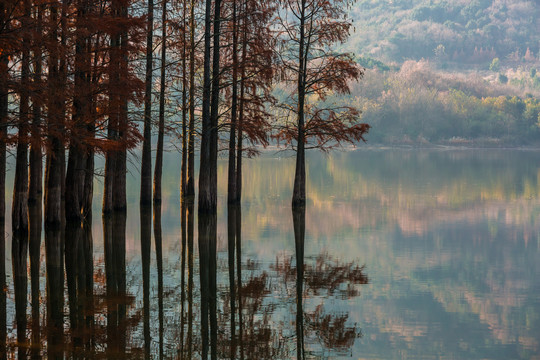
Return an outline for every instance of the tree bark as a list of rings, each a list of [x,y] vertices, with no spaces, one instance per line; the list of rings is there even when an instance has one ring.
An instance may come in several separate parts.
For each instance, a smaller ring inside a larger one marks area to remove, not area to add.
[[[34,43],[34,63],[33,80],[35,88],[32,97],[32,122],[30,147],[29,170],[29,196],[28,200],[31,205],[41,201],[43,189],[42,166],[42,153],[41,130],[41,98],[42,94],[41,87],[42,65],[42,43]],[[42,34],[42,21],[43,5],[38,5],[36,12],[36,34]]]
[[[187,101],[188,91],[187,86],[188,82],[187,75],[187,44],[186,31],[183,31],[182,40],[183,47],[182,66],[182,148],[181,171],[181,198],[184,199],[186,195],[187,179],[187,135],[188,137],[187,128],[188,127],[187,120],[187,114],[188,110],[187,105]],[[184,1],[183,6],[183,18],[182,23],[185,30],[187,27],[187,1]]]
[[[236,179],[236,133],[238,85],[237,81],[238,73],[238,64],[237,45],[238,39],[237,16],[237,1],[233,0],[232,19],[232,89],[231,112],[230,128],[229,147],[228,178],[228,203],[235,203],[237,200],[236,190],[237,192]]]
[[[214,7],[213,34],[213,42],[212,86],[210,122],[210,154],[209,181],[208,196],[209,204],[208,211],[217,212],[217,166],[218,144],[218,128],[219,106],[220,84],[220,47],[221,9],[221,0],[214,0]]]
[[[215,201],[211,192],[212,166],[212,121],[210,112],[211,100],[211,84],[210,61],[211,56],[210,52],[211,42],[211,14],[212,0],[206,0],[205,15],[204,50],[203,81],[202,119],[202,130],[201,139],[200,162],[199,186],[198,213],[212,212],[215,207]]]
[[[19,120],[18,123],[18,138],[16,154],[16,166],[14,184],[12,210],[12,231],[28,233],[28,144],[27,144],[29,116],[29,90],[30,40],[29,33],[23,34],[21,67],[20,88]],[[30,17],[30,4],[29,0],[24,0],[24,15],[22,21],[22,25],[23,29],[28,29]]]
[[[297,349],[297,359],[305,359],[304,346],[304,323],[303,300],[304,268],[304,253],[305,231],[305,207],[293,209],[293,221],[295,240],[296,276],[297,274],[296,285],[296,307],[297,311],[296,315]]]
[[[167,1],[163,0],[162,19],[162,30],[161,53],[160,91],[159,106],[159,114],[158,135],[155,167],[154,174],[154,179],[153,198],[154,204],[159,204],[162,200],[162,174],[163,160],[164,132],[165,110],[165,80],[166,71],[165,73],[166,65],[166,23]],[[184,106],[182,109],[182,113],[184,113]],[[185,57],[182,62],[185,63]]]
[[[91,115],[91,94],[89,90],[90,85],[88,72],[90,61],[90,55],[87,51],[88,36],[84,35],[86,31],[84,24],[85,18],[88,11],[88,2],[85,0],[79,0],[77,6],[75,53],[75,66],[72,125],[72,133],[70,137],[70,143],[68,163],[66,178],[66,199],[65,203],[66,211],[66,220],[80,221],[82,218],[82,208],[85,184],[86,156],[87,151],[86,140],[86,134]]]
[[[144,109],[144,126],[141,171],[141,178],[140,201],[140,205],[151,205],[152,201],[152,170],[151,139],[151,122],[152,100],[152,74],[153,35],[153,13],[154,9],[153,0],[148,0],[147,27],[146,62],[145,88]]]
[[[113,207],[116,212],[121,212],[125,215],[127,208],[126,179],[127,169],[127,157],[128,105],[127,94],[122,93],[119,100],[118,137],[121,145],[120,149],[117,153],[115,163],[116,169],[113,190]],[[123,31],[120,35],[120,72],[122,77],[127,77],[129,71],[128,64],[128,35],[127,31]],[[124,19],[128,18],[128,7],[123,3],[120,4],[120,16]],[[151,188],[151,163],[150,165],[150,190]],[[150,192],[150,200],[151,198],[151,190]]]
[[[300,33],[299,44],[298,67],[298,76],[297,89],[298,93],[297,126],[298,131],[297,140],[297,153],[292,203],[293,208],[304,207],[306,200],[306,194],[305,185],[306,181],[305,168],[305,145],[304,122],[305,88],[306,84],[305,83],[306,79],[305,56],[305,33],[304,28],[305,20],[306,0],[302,0],[300,15]]]
[[[240,92],[238,127],[238,132],[236,160],[236,203],[241,203],[242,185],[242,167],[243,145],[243,125],[245,101],[245,88],[247,49],[247,18],[244,16],[242,35],[242,48],[241,69]],[[244,2],[243,10],[244,14],[248,14],[248,0]]]
[[[195,130],[195,16],[194,12],[195,4],[195,0],[191,0],[190,11],[190,55],[189,71],[190,75],[189,84],[189,112],[188,157],[186,187],[186,197],[194,197],[195,193],[194,187],[195,177],[195,163],[194,159],[195,153],[195,146],[194,142]]]
[[[6,144],[7,138],[8,92],[8,66],[9,62],[7,53],[2,53],[0,56],[0,220],[3,226],[4,225],[5,215],[5,197],[6,175],[6,152],[7,148]],[[3,2],[0,2],[0,13],[2,24],[7,16],[5,6]],[[4,234],[3,229],[0,228],[2,235]],[[5,338],[0,340],[5,342]],[[3,269],[5,272],[5,263]]]

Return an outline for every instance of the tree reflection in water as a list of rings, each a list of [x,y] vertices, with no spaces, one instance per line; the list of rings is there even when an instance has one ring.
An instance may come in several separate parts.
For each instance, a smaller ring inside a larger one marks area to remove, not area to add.
[[[140,266],[126,254],[126,212],[115,212],[103,217],[103,254],[95,254],[90,213],[83,221],[45,228],[45,296],[40,295],[40,265],[42,210],[40,205],[30,207],[30,232],[13,237],[12,255],[13,260],[15,311],[13,315],[17,340],[7,334],[6,304],[1,302],[0,320],[4,334],[2,355],[23,358],[102,358],[255,359],[270,359],[307,358],[347,353],[360,335],[359,329],[349,324],[348,315],[331,313],[322,303],[325,298],[346,299],[358,295],[358,285],[368,283],[363,267],[350,263],[341,263],[326,254],[305,258],[305,211],[293,213],[295,247],[293,256],[279,256],[273,264],[265,265],[243,257],[241,207],[230,205],[227,212],[226,252],[218,252],[216,215],[201,215],[198,222],[198,259],[194,242],[194,203],[187,201],[182,204],[179,261],[177,267],[167,264],[168,254],[163,237],[161,206],[140,208],[140,251],[134,259],[140,259]],[[153,277],[152,233],[154,238],[157,277]],[[28,296],[28,257],[30,261],[31,296]],[[47,309],[44,321],[40,323],[41,308]],[[26,310],[31,305],[31,317]]]

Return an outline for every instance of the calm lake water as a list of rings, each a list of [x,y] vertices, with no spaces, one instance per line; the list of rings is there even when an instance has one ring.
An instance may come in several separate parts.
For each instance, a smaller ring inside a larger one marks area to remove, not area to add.
[[[11,237],[9,215],[6,221],[7,302],[6,306],[7,358],[39,357],[58,358],[200,358],[213,353],[217,358],[256,359],[324,358],[383,359],[540,359],[540,152],[511,150],[360,150],[328,154],[311,153],[308,159],[308,201],[305,213],[293,214],[290,205],[295,159],[270,153],[245,162],[242,209],[226,208],[226,161],[219,163],[219,206],[217,219],[196,219],[196,209],[181,207],[178,188],[179,155],[167,154],[164,178],[164,200],[160,213],[139,210],[137,171],[128,176],[128,217],[110,216],[102,220],[100,211],[102,184],[96,179],[93,222],[87,227],[67,227],[63,233],[40,233],[39,213],[32,213],[34,229],[28,245]],[[217,230],[217,243],[208,242],[207,234]],[[12,185],[8,182],[8,200]]]

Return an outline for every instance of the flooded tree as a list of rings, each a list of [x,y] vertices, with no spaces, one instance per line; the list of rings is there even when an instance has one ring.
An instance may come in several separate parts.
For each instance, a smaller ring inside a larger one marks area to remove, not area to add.
[[[280,126],[275,137],[291,146],[295,141],[296,163],[292,203],[293,207],[304,207],[306,200],[306,189],[305,150],[311,148],[326,149],[337,146],[344,142],[353,144],[362,140],[369,129],[369,125],[358,123],[359,115],[358,109],[348,106],[336,106],[323,102],[331,93],[344,94],[349,93],[349,82],[362,78],[364,71],[355,61],[352,54],[333,51],[330,46],[337,43],[343,43],[349,36],[351,25],[346,9],[355,1],[345,0],[295,0],[281,2],[282,9],[279,13],[280,38],[279,45],[281,78],[296,85],[286,101],[279,105],[284,111],[284,125]]]

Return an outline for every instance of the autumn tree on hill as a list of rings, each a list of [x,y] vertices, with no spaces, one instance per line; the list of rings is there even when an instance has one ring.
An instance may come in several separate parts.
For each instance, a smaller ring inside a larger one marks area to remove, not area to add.
[[[295,148],[297,155],[292,203],[293,207],[301,207],[305,205],[306,197],[305,150],[311,148],[327,149],[341,144],[345,142],[352,143],[362,140],[369,129],[369,125],[358,123],[359,111],[352,107],[335,106],[328,99],[329,95],[349,93],[349,82],[362,78],[363,70],[353,59],[352,54],[338,52],[332,49],[333,44],[344,42],[348,38],[351,26],[347,16],[347,9],[355,2],[350,0],[282,0],[279,15],[279,47],[278,54],[280,66],[280,79],[285,82],[286,89],[291,89],[287,99],[279,106],[284,113],[276,138],[287,145]]]

